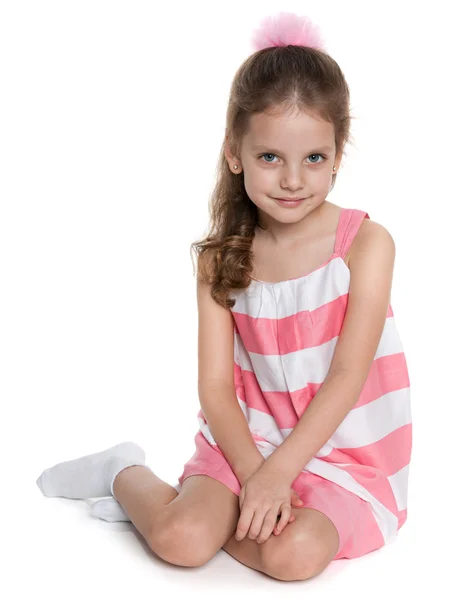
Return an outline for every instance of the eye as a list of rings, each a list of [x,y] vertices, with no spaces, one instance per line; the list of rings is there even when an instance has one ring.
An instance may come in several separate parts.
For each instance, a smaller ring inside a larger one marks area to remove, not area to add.
[[[320,164],[320,162],[324,162],[327,158],[322,154],[316,153],[318,154],[312,154],[307,158],[316,157],[321,157],[323,160],[319,162],[318,161],[314,161],[309,164]],[[266,156],[271,157],[275,157],[276,155],[272,153],[264,153],[258,156],[259,159]],[[263,162],[265,162],[268,164],[273,164],[273,161],[267,161],[263,160]]]
[[[325,159],[326,161],[326,157],[324,155],[320,154],[312,154],[307,158],[316,157],[322,157],[323,159],[324,160],[320,162],[324,162]],[[321,164],[315,161],[311,164]]]
[[[273,157],[277,155],[270,153],[265,153],[261,155],[257,158],[262,158],[264,156],[269,156]],[[269,161],[270,163],[273,161]],[[262,162],[267,162],[265,161],[264,161]]]

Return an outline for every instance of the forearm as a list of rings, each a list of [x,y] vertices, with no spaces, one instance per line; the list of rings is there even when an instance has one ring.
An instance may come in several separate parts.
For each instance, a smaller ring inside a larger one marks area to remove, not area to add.
[[[364,382],[364,377],[345,372],[341,372],[328,377],[312,400],[297,424],[288,436],[266,461],[267,469],[285,473],[287,482],[293,481],[333,434],[357,402]]]
[[[252,436],[246,419],[237,399],[234,387],[221,384],[215,385],[211,384],[200,392],[200,400],[201,408],[213,437],[239,481],[241,485],[266,461],[257,448]]]

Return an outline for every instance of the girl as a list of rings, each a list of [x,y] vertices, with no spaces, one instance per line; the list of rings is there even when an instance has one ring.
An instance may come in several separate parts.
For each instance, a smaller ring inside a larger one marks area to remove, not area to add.
[[[176,565],[200,566],[222,549],[248,566],[283,581],[307,579],[320,573],[332,560],[359,557],[392,542],[407,516],[407,491],[412,435],[408,370],[390,304],[395,248],[391,234],[362,210],[342,208],[328,201],[350,135],[349,90],[341,69],[324,50],[319,35],[308,19],[281,12],[277,18],[267,19],[254,37],[255,52],[238,69],[232,84],[218,179],[212,198],[210,235],[193,245],[198,255],[199,369],[200,428],[195,438],[196,452],[187,463],[175,487],[157,477],[145,463],[145,452],[132,441],[46,469],[36,482],[44,495],[71,498],[114,496],[94,503],[93,514],[106,520],[131,520],[158,556]]]

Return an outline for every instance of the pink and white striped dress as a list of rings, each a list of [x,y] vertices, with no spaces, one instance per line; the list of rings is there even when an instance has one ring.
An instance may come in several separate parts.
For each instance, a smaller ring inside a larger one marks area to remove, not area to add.
[[[371,218],[365,211],[342,208],[336,233],[334,252],[324,264],[305,276],[276,283],[269,283],[254,279],[248,288],[232,293],[237,302],[231,310],[235,321],[234,337],[235,341],[234,366],[236,395],[258,449],[266,459],[291,432],[326,378],[346,312],[351,271],[343,260],[364,218]],[[408,476],[412,445],[412,433],[409,377],[404,353],[394,320],[392,308],[389,304],[384,328],[371,368],[358,401],[329,440],[310,461],[292,484],[305,506],[321,511],[335,524],[339,535],[339,549],[334,559],[359,557],[392,542],[407,518]],[[180,491],[182,482],[189,476],[203,474],[215,478],[238,495],[242,487],[213,437],[201,409],[198,414],[200,428],[195,437],[196,451],[187,463],[176,487]]]

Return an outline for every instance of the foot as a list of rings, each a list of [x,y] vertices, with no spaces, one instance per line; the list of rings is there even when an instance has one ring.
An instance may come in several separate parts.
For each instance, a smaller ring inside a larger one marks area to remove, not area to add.
[[[110,522],[131,521],[127,514],[119,503],[113,497],[95,501],[91,507],[91,514],[95,517]]]
[[[126,467],[137,465],[145,466],[145,452],[140,446],[132,442],[123,442],[101,452],[91,454],[69,461],[59,463],[43,471],[36,483],[44,495],[50,497],[62,497],[76,499],[80,499],[107,496],[113,495],[112,486],[115,476]]]
[[[91,514],[95,517],[110,522],[131,521],[127,514],[119,502],[113,497],[111,497],[95,501],[91,506]],[[179,481],[171,485],[180,493],[181,488]]]

